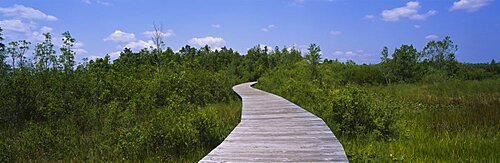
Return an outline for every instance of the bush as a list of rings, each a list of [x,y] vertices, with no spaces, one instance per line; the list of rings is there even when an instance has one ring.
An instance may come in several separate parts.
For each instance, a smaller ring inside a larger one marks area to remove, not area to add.
[[[8,146],[4,141],[0,140],[0,162],[9,162],[10,160],[10,153],[8,147]]]
[[[27,125],[26,129],[19,133],[18,138],[21,142],[17,142],[14,153],[27,157],[26,159],[37,159],[46,157],[51,159],[56,160],[70,156],[72,152],[78,148],[78,144],[76,135],[79,135],[77,126],[75,126],[73,121],[69,119],[64,119],[57,122],[53,124],[38,124],[30,122]]]
[[[344,88],[330,91],[330,94],[328,95],[331,99],[327,109],[322,117],[327,121],[334,133],[340,133],[341,136],[356,137],[371,135],[375,138],[380,138],[387,139],[394,135],[395,131],[396,113],[396,107],[388,105],[389,104],[379,101],[377,101],[373,94],[358,87],[352,85],[348,85]]]
[[[422,81],[424,83],[438,83],[446,81],[449,77],[446,71],[442,70],[438,70],[436,69],[430,68],[428,72],[423,76]]]

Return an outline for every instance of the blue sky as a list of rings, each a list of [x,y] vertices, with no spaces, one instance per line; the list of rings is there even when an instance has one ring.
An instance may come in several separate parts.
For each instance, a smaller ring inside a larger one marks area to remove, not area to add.
[[[36,42],[42,39],[41,32],[51,32],[59,41],[61,32],[70,31],[77,40],[77,59],[102,57],[106,54],[116,57],[119,51],[128,46],[136,51],[151,44],[148,32],[152,30],[153,22],[162,23],[166,45],[176,50],[187,44],[198,47],[207,44],[214,48],[226,46],[245,54],[247,49],[256,45],[288,47],[294,46],[304,52],[310,42],[321,45],[323,58],[346,60],[351,59],[359,63],[378,63],[382,46],[388,46],[391,52],[402,44],[412,44],[420,51],[428,41],[449,36],[458,44],[457,60],[464,62],[488,62],[492,59],[500,60],[500,2],[493,0],[430,0],[408,1],[382,0],[181,0],[177,1],[149,0],[0,0],[0,25],[4,30],[6,41],[25,39]]]

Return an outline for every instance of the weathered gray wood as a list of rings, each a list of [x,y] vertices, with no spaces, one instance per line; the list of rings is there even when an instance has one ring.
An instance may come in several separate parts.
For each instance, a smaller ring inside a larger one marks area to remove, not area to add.
[[[225,140],[200,161],[204,163],[215,162],[349,162],[341,144],[325,123],[321,119],[298,106],[279,96],[256,89],[250,86],[256,83],[254,82],[237,85],[232,88],[242,99],[243,104],[241,121]]]

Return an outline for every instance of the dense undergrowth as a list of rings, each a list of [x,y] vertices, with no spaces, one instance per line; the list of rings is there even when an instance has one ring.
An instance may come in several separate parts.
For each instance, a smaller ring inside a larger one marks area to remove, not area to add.
[[[104,161],[145,160],[174,162],[189,159],[199,159],[223,140],[240,120],[240,102],[237,96],[232,92],[231,87],[239,81],[226,79],[228,78],[237,79],[224,72],[215,72],[199,70],[194,68],[177,66],[169,66],[159,78],[140,69],[135,72],[123,72],[121,60],[116,60],[112,65],[105,59],[88,64],[88,70],[68,74],[51,70],[33,74],[22,70],[12,72],[11,76],[3,80],[7,85],[22,86],[22,88],[2,89],[2,97],[10,97],[0,102],[3,109],[0,142],[1,161]],[[130,54],[130,57],[140,57],[140,54]],[[24,84],[14,84],[20,81]],[[18,76],[24,80],[17,80]],[[48,81],[41,81],[46,77]]]

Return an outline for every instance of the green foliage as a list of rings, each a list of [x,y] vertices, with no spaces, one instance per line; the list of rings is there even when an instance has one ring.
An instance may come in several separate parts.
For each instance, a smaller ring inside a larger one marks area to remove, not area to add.
[[[4,39],[2,35],[3,35],[3,30],[0,26],[0,73],[2,76],[3,78],[3,73],[4,75],[7,69],[7,65],[5,63],[5,57],[6,59],[5,50],[5,44],[3,42]]]
[[[460,64],[458,68],[458,73],[454,76],[458,79],[467,80],[483,80],[491,78],[498,78],[500,74],[500,64],[496,63],[497,64]]]
[[[52,48],[54,48],[54,44],[52,42],[52,37],[50,33],[44,33],[45,40],[41,43],[38,43],[35,48],[35,54],[34,59],[39,61],[35,62],[37,69],[42,71],[47,69],[54,64],[57,65],[56,57],[53,55],[57,52]]]
[[[500,128],[498,104],[499,86],[497,63],[491,64],[459,64],[459,71],[453,75],[444,70],[436,69],[427,62],[418,62],[418,52],[410,46],[403,45],[396,53],[396,59],[403,60],[397,62],[392,58],[384,57],[385,49],[382,53],[384,62],[374,65],[357,65],[350,62],[343,63],[328,60],[319,65],[319,77],[315,78],[310,72],[310,64],[303,62],[299,62],[291,66],[279,66],[267,73],[259,79],[258,87],[286,98],[323,119],[337,136],[343,145],[350,161],[359,162],[373,161],[380,162],[400,161],[419,162],[430,162],[477,161],[484,162],[500,160],[497,154],[500,150],[497,139]],[[412,67],[405,67],[406,61],[411,61],[415,72],[406,71]],[[391,81],[404,83],[391,85]],[[400,69],[396,69],[395,63],[399,63]]]
[[[394,66],[394,73],[397,78],[401,81],[409,82],[416,81],[418,76],[419,68],[418,61],[420,56],[418,52],[413,46],[414,45],[407,46],[409,45],[403,45],[399,48],[397,48],[392,56],[392,66]]]
[[[422,54],[425,58],[427,60],[423,62],[428,61],[433,68],[438,70],[440,71],[444,71],[448,73],[448,75],[452,75],[456,73],[457,71],[457,67],[458,63],[456,59],[455,58],[455,53],[458,49],[458,46],[455,44],[453,42],[449,36],[446,36],[444,40],[439,41],[435,41],[433,40],[427,43],[422,52]]]
[[[391,105],[382,102],[383,99],[377,99],[375,94],[365,91],[357,86],[348,84],[347,86],[339,87],[344,82],[332,79],[333,74],[330,74],[331,71],[323,72],[329,69],[338,67],[332,67],[336,64],[326,64],[320,69],[322,74],[326,74],[320,78],[318,82],[310,82],[314,77],[309,72],[309,66],[305,62],[301,62],[292,67],[280,67],[270,72],[259,79],[258,87],[268,90],[286,98],[310,111],[323,119],[337,135],[352,137],[363,137],[370,136],[377,139],[387,139],[393,137],[397,131],[394,126],[396,119],[396,106]],[[340,77],[344,74],[339,73]],[[339,72],[334,70],[331,72]],[[325,101],[320,103],[317,101]],[[341,71],[348,71],[348,69]]]
[[[25,55],[28,50],[29,50],[29,44],[30,46],[31,42],[25,40],[21,40],[19,41],[14,41],[9,43],[9,47],[6,49],[8,54],[10,54],[11,60],[12,58],[12,63],[11,67],[15,68],[16,66],[16,58],[17,60],[17,66],[21,68],[24,68],[26,65],[26,57]]]
[[[300,52],[293,49],[289,51],[284,48],[283,53],[270,52],[254,49],[250,55],[243,56],[234,50],[223,47],[219,50],[211,50],[208,46],[198,49],[186,46],[177,53],[168,48],[160,53],[154,50],[143,49],[139,52],[133,52],[129,49],[123,49],[119,58],[111,62],[109,55],[90,61],[86,60],[75,69],[74,47],[76,40],[66,31],[63,35],[64,44],[58,54],[53,48],[52,38],[50,34],[44,34],[46,38],[44,42],[38,43],[34,50],[34,63],[29,63],[19,57],[24,55],[30,44],[21,41],[12,43],[8,54],[16,56],[11,70],[6,68],[0,81],[0,94],[4,100],[0,100],[0,136],[0,159],[11,161],[27,161],[31,160],[52,161],[105,161],[142,160],[175,162],[180,161],[195,161],[203,156],[223,140],[239,121],[239,99],[231,89],[234,85],[259,76],[273,67],[292,63],[300,58]],[[159,64],[162,71],[158,73]]]
[[[319,46],[315,44],[311,44],[308,49],[308,53],[306,53],[305,58],[308,62],[309,63],[314,65],[319,64],[319,63],[321,59],[321,50]]]
[[[0,140],[0,162],[9,162],[11,158],[8,145],[4,142],[5,141]]]
[[[412,84],[403,84],[388,86],[371,86],[363,87],[350,84],[344,85],[342,80],[329,79],[326,75],[321,78],[320,85],[310,81],[311,75],[307,74],[308,66],[302,63],[298,63],[293,67],[280,67],[271,71],[260,79],[257,86],[271,92],[275,93],[288,99],[320,117],[325,121],[343,144],[350,161],[406,161],[415,162],[444,161],[491,161],[498,160],[498,140],[499,121],[498,98],[499,94],[498,90],[499,80],[465,81],[449,79],[442,81],[435,80],[429,84],[422,85]],[[330,74],[330,78],[343,78],[342,71],[348,71],[347,64],[333,63],[324,63],[321,74]]]
[[[60,50],[62,54],[59,57],[59,61],[57,61],[63,65],[61,65],[62,67],[61,68],[66,72],[72,71],[74,66],[75,66],[74,55],[76,54],[72,49],[76,42],[76,39],[73,38],[69,32],[70,31],[67,31],[62,34],[63,37],[62,38],[63,44]]]
[[[328,95],[331,99],[327,105],[327,110],[321,115],[324,119],[331,127],[334,132],[338,133],[342,136],[353,137],[361,137],[365,135],[370,135],[374,138],[380,138],[387,139],[392,137],[396,131],[394,125],[397,116],[396,113],[397,108],[389,104],[378,101],[373,94],[353,85],[348,85],[341,89],[330,91],[330,94]]]
[[[400,122],[406,122],[405,125],[400,126],[403,130],[401,137],[390,141],[376,141],[360,139],[341,138],[351,161],[364,161],[368,160],[389,161],[393,158],[403,159],[408,161],[425,162],[433,161],[444,162],[462,161],[466,162],[475,161],[484,162],[500,160],[496,153],[500,150],[498,140],[499,120],[500,110],[498,110],[498,85],[500,80],[495,80],[473,81],[451,81],[424,85],[404,84],[385,87],[369,87],[370,90],[385,94],[401,103],[403,107],[400,108],[401,116]]]

